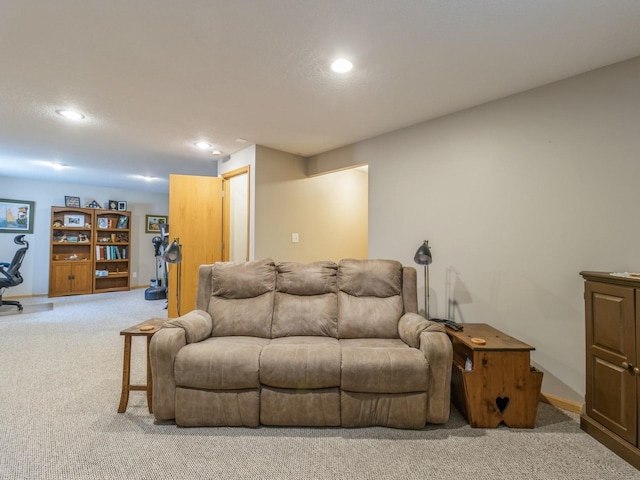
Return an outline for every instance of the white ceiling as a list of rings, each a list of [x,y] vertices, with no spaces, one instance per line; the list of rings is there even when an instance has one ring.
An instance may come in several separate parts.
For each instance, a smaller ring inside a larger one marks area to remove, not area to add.
[[[168,173],[212,174],[217,156],[193,148],[194,141],[208,140],[227,155],[254,143],[306,156],[312,155],[640,55],[640,0],[98,0],[0,0],[0,175],[75,181],[87,184],[166,191]],[[329,70],[330,62],[341,55],[350,58],[355,68],[343,77]],[[88,116],[83,122],[68,122],[55,114],[56,108],[76,107]],[[59,173],[45,165],[53,160],[70,166]],[[134,175],[151,175],[159,178],[147,183]],[[250,143],[237,143],[239,136]]]

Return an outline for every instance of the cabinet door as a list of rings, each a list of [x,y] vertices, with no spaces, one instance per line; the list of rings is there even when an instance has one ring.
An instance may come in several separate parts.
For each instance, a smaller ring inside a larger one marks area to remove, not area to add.
[[[93,277],[91,274],[91,263],[82,261],[72,265],[72,290],[74,294],[81,294],[92,293],[92,283]]]
[[[55,261],[51,263],[50,276],[50,296],[59,296],[71,294],[71,284],[70,280],[71,272],[71,266],[69,262]]]
[[[635,445],[637,432],[637,396],[636,377],[629,365],[633,365],[636,359],[635,326],[636,311],[635,298],[635,289],[632,288],[587,281],[585,288],[586,328],[586,414],[617,435]]]

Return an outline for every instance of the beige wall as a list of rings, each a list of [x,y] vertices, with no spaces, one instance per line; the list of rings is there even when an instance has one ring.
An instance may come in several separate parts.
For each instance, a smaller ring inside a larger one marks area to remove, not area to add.
[[[256,146],[256,174],[255,258],[270,257],[277,261],[294,261],[339,260],[343,258],[367,258],[367,217],[368,177],[365,172],[350,170],[310,178],[306,176],[306,160],[302,157],[263,147]],[[299,233],[300,243],[291,243],[291,233]]]
[[[398,131],[313,158],[314,173],[364,162],[369,163],[369,256],[395,258],[412,266],[414,253],[424,239],[429,239],[434,259],[431,268],[431,314],[442,317],[455,314],[455,320],[489,323],[536,347],[532,360],[545,371],[543,391],[579,401],[583,399],[585,376],[583,283],[580,270],[640,271],[640,223],[635,212],[640,201],[640,134],[640,57],[472,109]]]

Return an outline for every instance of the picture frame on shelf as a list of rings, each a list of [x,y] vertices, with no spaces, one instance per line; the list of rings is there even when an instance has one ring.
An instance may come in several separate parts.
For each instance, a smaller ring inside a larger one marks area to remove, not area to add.
[[[126,211],[127,209],[127,202],[125,201],[118,201],[117,208],[117,210],[122,211]]]
[[[125,215],[121,215],[118,220],[117,224],[117,228],[120,229],[128,229],[129,217]]]
[[[72,236],[67,236],[67,242],[72,243],[78,243],[78,236],[74,236],[76,235]]]
[[[109,218],[105,217],[99,217],[98,220],[98,228],[105,229],[109,228]]]
[[[35,202],[22,200],[0,199],[0,233],[20,233],[29,234],[33,233],[34,211]]]
[[[114,200],[109,200],[107,206],[108,204],[108,210],[119,210],[118,205],[119,202]]]
[[[64,214],[64,226],[68,227],[85,228],[85,216],[82,214]]]
[[[168,217],[160,215],[146,215],[145,218],[146,219],[145,226],[145,233],[160,233],[160,224],[168,224]]]
[[[80,197],[74,196],[65,196],[65,206],[68,207],[80,208],[81,204],[80,199]]]

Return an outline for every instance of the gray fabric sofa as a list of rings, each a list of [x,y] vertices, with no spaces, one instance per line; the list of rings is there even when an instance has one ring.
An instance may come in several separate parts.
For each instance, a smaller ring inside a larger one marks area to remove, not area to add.
[[[153,385],[153,411],[157,421],[175,420],[178,426],[333,426],[356,427],[376,425],[420,430],[427,423],[445,423],[449,418],[452,346],[442,326],[417,314],[416,270],[391,260],[343,260],[338,264],[331,262],[300,263],[286,262],[276,264],[268,259],[241,264],[220,263],[200,266],[195,310],[168,322],[151,338],[150,351]]]

